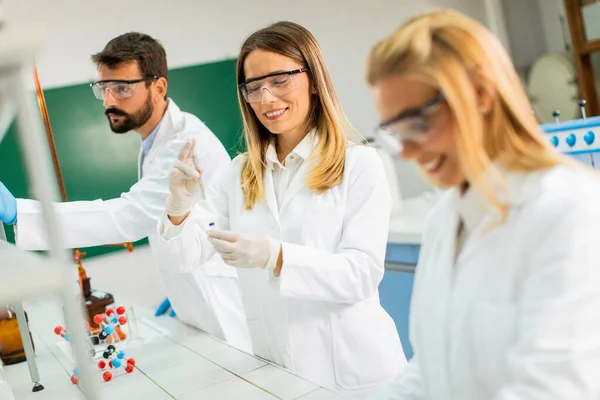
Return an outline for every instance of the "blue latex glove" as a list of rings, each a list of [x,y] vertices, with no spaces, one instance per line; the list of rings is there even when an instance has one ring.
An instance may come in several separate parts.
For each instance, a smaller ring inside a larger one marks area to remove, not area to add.
[[[17,203],[15,198],[5,186],[1,181],[0,183],[0,221],[5,224],[12,225],[16,221],[17,215]]]
[[[160,304],[155,313],[156,318],[157,317],[166,313],[171,306],[170,302],[168,298],[165,298],[161,304]]]
[[[171,309],[170,313],[169,311],[169,316],[171,317],[175,317],[176,315],[175,311],[173,310],[175,309]]]

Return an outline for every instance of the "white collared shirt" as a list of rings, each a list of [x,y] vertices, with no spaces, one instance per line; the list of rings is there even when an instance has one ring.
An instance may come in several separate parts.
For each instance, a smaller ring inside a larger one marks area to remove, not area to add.
[[[280,207],[291,182],[292,182],[300,167],[308,158],[312,152],[314,146],[312,133],[308,133],[302,140],[286,157],[283,163],[279,162],[274,141],[269,146],[266,153],[266,158],[267,168],[272,169],[274,189],[278,207]]]

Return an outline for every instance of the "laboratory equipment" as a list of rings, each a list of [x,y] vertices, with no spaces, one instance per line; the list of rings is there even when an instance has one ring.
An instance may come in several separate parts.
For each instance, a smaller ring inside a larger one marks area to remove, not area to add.
[[[547,123],[540,125],[541,130],[546,133],[550,142],[556,149],[565,154],[569,155],[586,164],[595,168],[600,168],[600,117],[588,117],[585,109],[587,102],[581,99],[577,104],[579,111],[580,118],[567,121],[560,121],[559,117],[560,113],[555,111],[556,119],[554,123]]]
[[[31,297],[54,293],[59,293],[63,304],[66,324],[75,327],[82,317],[82,305],[73,299],[70,289],[72,285],[68,278],[68,257],[61,244],[62,233],[52,206],[56,196],[56,186],[50,173],[47,143],[43,140],[40,123],[29,89],[30,81],[26,77],[35,55],[39,50],[43,42],[43,33],[38,27],[22,24],[16,27],[1,22],[0,27],[0,97],[14,106],[18,134],[32,191],[40,201],[46,227],[52,227],[52,232],[48,232],[49,242],[49,257],[45,259],[36,259],[32,266],[27,262],[34,256],[5,245],[0,263],[2,274],[0,281],[0,304],[13,304],[17,309],[17,318],[22,312],[21,302]],[[85,340],[83,333],[76,330],[72,336],[77,363],[82,366],[81,375],[86,378],[90,376],[91,369],[86,365]],[[33,376],[35,368],[33,349],[27,346],[29,335],[25,318],[20,324],[29,366]],[[98,399],[92,379],[82,379],[80,387],[87,399]]]

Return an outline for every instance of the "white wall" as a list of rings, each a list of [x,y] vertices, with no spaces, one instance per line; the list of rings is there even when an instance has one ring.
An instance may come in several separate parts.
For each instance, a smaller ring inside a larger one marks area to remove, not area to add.
[[[415,13],[434,7],[453,7],[485,22],[486,15],[483,0],[327,0],[279,1],[205,0],[201,1],[181,0],[162,1],[154,0],[105,0],[100,2],[85,0],[5,0],[3,4],[4,15],[8,23],[37,22],[44,24],[47,34],[47,43],[38,60],[41,83],[47,88],[91,81],[96,77],[96,71],[90,60],[90,54],[101,50],[107,41],[119,34],[133,30],[142,31],[159,39],[166,47],[170,68],[236,57],[240,46],[245,37],[253,31],[281,19],[293,20],[306,26],[319,40],[346,111],[355,127],[365,136],[370,137],[378,120],[370,95],[363,78],[364,61],[369,48],[377,41]],[[422,190],[425,186],[419,177],[410,169],[404,167],[400,173],[405,194],[411,195]]]
[[[563,0],[501,0],[503,5],[513,61],[524,79],[532,63],[540,56],[549,52],[565,52],[570,53],[570,47],[567,51],[567,46],[570,46],[569,30],[565,15]],[[564,27],[561,23],[562,18],[564,22]]]
[[[566,45],[570,47],[570,37],[568,25],[566,19],[563,0],[538,0],[544,34],[546,50],[549,52],[566,52]],[[563,19],[563,24],[561,24],[561,19]]]
[[[503,3],[505,15],[509,32],[509,39],[511,47],[511,55],[516,66],[520,73],[526,73],[529,66],[540,56],[546,52],[545,40],[538,2],[537,0],[504,0]]]

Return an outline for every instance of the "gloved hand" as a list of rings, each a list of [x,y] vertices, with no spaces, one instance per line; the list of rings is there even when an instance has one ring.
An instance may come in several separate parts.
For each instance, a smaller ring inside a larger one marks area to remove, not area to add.
[[[208,239],[215,249],[222,257],[225,263],[231,266],[237,267],[256,268],[274,270],[280,253],[281,245],[279,241],[265,236],[258,236],[246,234],[240,234],[228,231],[212,229],[207,232]]]
[[[168,215],[175,217],[180,217],[186,215],[193,207],[196,202],[199,193],[203,193],[202,172],[197,165],[195,158],[195,139],[190,139],[181,150],[176,161],[169,174],[169,188],[171,192],[167,200],[165,210]]]
[[[17,215],[17,203],[15,198],[5,186],[1,181],[0,183],[0,221],[5,224],[12,225],[16,221]]]

